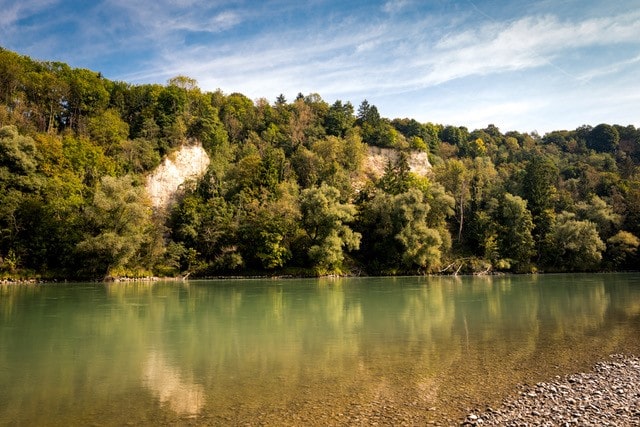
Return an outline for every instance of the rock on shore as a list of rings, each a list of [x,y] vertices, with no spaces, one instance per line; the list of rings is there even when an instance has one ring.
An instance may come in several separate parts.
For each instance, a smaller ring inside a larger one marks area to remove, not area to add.
[[[461,425],[478,426],[636,426],[640,426],[640,359],[634,356],[612,355],[611,360],[596,364],[591,372],[558,377],[553,382],[539,383],[534,386],[523,386],[519,396],[506,401],[497,409],[488,408],[484,411],[470,414]]]

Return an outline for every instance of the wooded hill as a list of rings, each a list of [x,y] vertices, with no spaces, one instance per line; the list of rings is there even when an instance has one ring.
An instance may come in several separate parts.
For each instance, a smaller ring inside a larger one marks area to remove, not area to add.
[[[376,107],[363,100],[356,110],[350,103],[337,101],[330,105],[317,94],[299,95],[295,100],[253,101],[240,93],[202,92],[193,79],[177,76],[164,85],[137,85],[106,80],[98,72],[72,68],[62,63],[37,61],[0,48],[0,276],[59,278],[101,278],[106,276],[284,274],[397,274],[615,270],[634,269],[640,265],[640,128],[606,124],[552,132],[542,135],[501,131],[494,126],[470,131],[466,128],[381,117]],[[212,159],[204,178],[184,186],[181,198],[168,213],[153,212],[143,187],[144,177],[180,146],[199,141]],[[367,145],[394,148],[400,153],[379,178],[364,173],[363,164]],[[412,150],[427,151],[433,168],[425,175],[410,173],[406,153]]]

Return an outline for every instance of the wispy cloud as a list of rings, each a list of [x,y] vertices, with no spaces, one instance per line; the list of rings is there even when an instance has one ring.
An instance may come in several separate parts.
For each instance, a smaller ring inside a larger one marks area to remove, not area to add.
[[[383,11],[387,13],[397,13],[408,7],[412,2],[411,0],[389,0],[385,2],[382,8]]]
[[[24,0],[20,1],[6,0],[0,0],[0,10],[2,11],[0,14],[0,27],[1,31],[14,30],[18,21],[56,2],[56,0]]]
[[[573,22],[550,15],[520,18],[506,25],[492,22],[466,30],[447,33],[436,39],[431,39],[424,33],[430,23],[425,20],[399,25],[391,19],[354,28],[335,26],[309,35],[296,29],[281,32],[252,40],[251,44],[236,44],[231,41],[217,46],[199,46],[162,56],[152,75],[195,74],[200,82],[234,90],[252,90],[254,95],[273,96],[274,92],[299,90],[303,87],[314,86],[316,91],[333,96],[356,93],[360,91],[390,93],[428,87],[467,77],[509,72],[547,66],[559,68],[554,61],[572,50],[595,45],[602,46],[623,43],[638,43],[637,36],[640,32],[640,13]]]
[[[172,47],[179,38],[175,37],[183,31],[204,32],[216,33],[227,30],[243,22],[242,13],[220,2],[208,2],[200,0],[187,0],[143,2],[133,2],[125,0],[106,0],[103,6],[105,10],[110,10],[113,16],[117,19],[125,18],[129,25],[128,36],[137,37],[155,41],[150,47],[156,48],[166,42]]]
[[[425,83],[437,84],[461,77],[516,70],[549,65],[559,56],[565,54],[571,49],[594,46],[632,42],[637,44],[640,31],[640,14],[636,14],[576,22],[562,21],[553,16],[535,17],[524,17],[505,27],[499,24],[490,24],[443,38],[435,46],[434,55],[428,63],[433,67],[424,78]]]
[[[242,22],[242,17],[238,13],[231,11],[224,11],[214,16],[210,21],[211,26],[213,31],[223,31],[233,27]]]
[[[640,12],[631,7],[605,7],[594,2],[580,9],[576,0],[558,6],[556,2],[529,4],[529,8],[512,6],[499,9],[491,2],[480,0],[461,2],[421,2],[413,0],[386,0],[364,5],[360,2],[271,0],[247,3],[230,0],[159,0],[152,2],[109,0],[72,4],[57,0],[0,1],[0,39],[12,40],[14,46],[26,46],[40,58],[71,61],[72,65],[98,69],[110,78],[135,82],[163,82],[179,73],[195,78],[205,90],[239,91],[253,98],[316,92],[328,99],[385,99],[391,107],[407,103],[432,109],[438,106],[423,104],[419,98],[446,86],[454,100],[464,90],[477,94],[481,85],[494,85],[494,91],[502,91],[505,97],[478,102],[478,111],[474,113],[464,104],[449,103],[453,112],[455,106],[471,120],[482,115],[507,115],[509,111],[534,115],[543,108],[540,100],[514,105],[507,96],[526,89],[557,100],[571,86],[606,85],[610,92],[623,94],[622,84],[633,84],[620,77],[640,73]],[[34,18],[47,13],[47,20]],[[621,0],[627,4],[638,0]]]
[[[608,76],[619,73],[619,72],[628,68],[631,66],[636,65],[640,63],[640,55],[602,67],[589,70],[579,75],[578,78],[581,81],[587,83],[594,79]]]

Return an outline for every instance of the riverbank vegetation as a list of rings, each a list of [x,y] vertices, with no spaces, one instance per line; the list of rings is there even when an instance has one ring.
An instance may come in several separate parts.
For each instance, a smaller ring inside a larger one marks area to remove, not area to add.
[[[194,80],[180,75],[165,84],[134,85],[105,79],[98,72],[72,68],[62,63],[37,61],[0,48],[0,277],[99,278],[110,276],[249,275],[398,274],[621,270],[640,266],[640,130],[631,125],[601,124],[540,134],[501,131],[493,125],[478,129],[382,117],[375,106],[364,100],[357,106],[339,100],[330,105],[317,94],[299,95],[294,99],[252,100],[240,93],[202,92]],[[167,213],[152,209],[144,190],[145,177],[169,154],[193,140],[202,144],[212,160],[204,177],[184,185],[180,197]],[[367,173],[364,166],[368,146],[391,148],[399,153],[379,175]],[[426,175],[411,173],[407,156],[416,150],[428,153],[432,167]]]

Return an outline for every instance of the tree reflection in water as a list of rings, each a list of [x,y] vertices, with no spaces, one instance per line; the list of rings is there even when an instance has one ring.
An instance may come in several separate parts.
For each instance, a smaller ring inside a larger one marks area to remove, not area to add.
[[[543,381],[560,374],[588,369],[592,363],[615,352],[640,353],[640,274],[593,274],[484,277],[342,278],[311,280],[241,280],[179,283],[55,285],[0,288],[0,424],[43,425],[54,417],[57,424],[84,425],[107,421],[113,424],[177,424],[190,422],[220,424],[305,424],[362,424],[365,419],[408,419],[449,424],[468,408],[492,406],[519,383]]]

